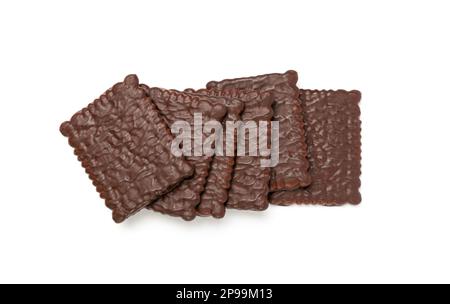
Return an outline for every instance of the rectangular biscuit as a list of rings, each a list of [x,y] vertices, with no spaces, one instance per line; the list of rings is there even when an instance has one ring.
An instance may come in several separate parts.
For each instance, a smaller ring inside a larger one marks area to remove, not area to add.
[[[210,170],[207,178],[204,192],[201,195],[201,201],[197,208],[197,214],[200,216],[212,216],[216,218],[222,218],[225,214],[225,205],[228,200],[228,194],[231,184],[235,162],[236,145],[237,135],[235,131],[233,146],[234,155],[227,155],[226,150],[226,125],[228,121],[234,123],[240,120],[241,114],[244,108],[244,104],[239,99],[239,92],[236,90],[229,91],[221,90],[209,90],[203,89],[196,91],[188,89],[187,91],[198,94],[204,95],[225,97],[224,101],[226,102],[227,114],[222,124],[223,128],[223,155],[214,155],[210,166]]]
[[[298,101],[299,91],[297,87],[298,76],[295,71],[289,71],[283,74],[270,74],[258,76],[224,80],[219,82],[212,81],[207,84],[208,89],[214,88],[221,89],[232,88],[258,90],[262,92],[272,92],[274,97],[274,112],[273,119],[279,122],[279,133],[280,137],[279,148],[279,164],[271,170],[270,192],[286,190],[292,190],[308,186],[311,182],[311,178],[308,172],[309,164],[307,160],[307,149],[304,128],[302,109]]]
[[[361,201],[361,196],[359,191],[361,168],[361,127],[359,103],[362,95],[357,91],[323,91],[301,90],[300,98],[304,111],[308,149],[308,158],[311,164],[310,171],[313,181],[309,188],[273,193],[271,197],[271,203],[279,205],[304,204],[339,205],[349,203],[358,205]]]
[[[225,214],[225,204],[228,208],[248,210],[263,210],[267,208],[269,203],[268,200],[270,177],[270,168],[265,168],[261,167],[261,159],[265,159],[268,157],[256,156],[220,156],[216,155],[213,160],[205,191],[202,195],[200,204],[197,209],[199,214],[206,216],[211,215],[217,218],[222,218]],[[273,113],[272,109],[273,97],[271,93],[264,93],[248,90],[242,90],[231,88],[224,89],[205,89],[197,91],[197,93],[215,96],[220,96],[228,98],[234,103],[234,111],[229,114],[226,121],[236,122],[241,119],[243,123],[253,121],[257,123],[261,121],[265,121],[270,122]],[[247,148],[249,148],[249,133],[247,131],[245,141]],[[233,149],[236,154],[237,133],[235,132],[234,136],[235,142]],[[239,104],[235,101],[240,101],[244,108],[239,109]],[[237,115],[239,110],[242,111],[241,115]]]
[[[269,158],[262,156],[241,156],[237,155],[231,184],[226,207],[236,209],[261,211],[267,209],[269,204],[270,179],[271,167],[262,167],[261,160]],[[273,104],[274,98],[271,92],[241,91],[238,98],[244,103],[245,107],[241,117],[243,123],[250,122],[266,122],[270,123],[273,115]],[[250,137],[251,130],[249,129],[245,135],[245,143],[248,148],[252,140]],[[256,148],[259,149],[259,142]]]
[[[156,88],[148,88],[148,94],[164,118],[168,126],[172,126],[175,122],[182,121],[186,122],[192,127],[194,127],[194,122],[195,114],[202,114],[203,123],[202,128],[206,122],[213,120],[221,122],[226,114],[226,99],[219,97],[215,97],[172,90],[167,90]],[[196,156],[193,152],[191,156],[186,156],[186,160],[195,168],[195,172],[192,177],[183,181],[180,186],[153,203],[149,208],[162,213],[180,217],[186,220],[193,220],[196,216],[196,208],[200,202],[200,196],[204,189],[210,166],[212,156]],[[200,136],[203,142],[207,136],[202,132]],[[193,139],[192,149],[196,145]]]
[[[113,220],[119,223],[140,210],[172,189],[187,177],[193,174],[193,167],[182,158],[173,156],[170,151],[172,136],[156,108],[150,101],[135,75],[130,75],[88,106],[74,115],[71,120],[62,124],[60,130],[64,136],[68,137],[70,145],[75,148],[75,152],[92,181],[100,195],[106,202],[106,206],[113,210]]]
[[[223,217],[225,213],[224,203],[229,208],[245,210],[265,210],[269,204],[268,198],[270,182],[270,168],[261,166],[261,160],[269,158],[262,156],[250,156],[247,150],[245,155],[237,155],[234,157],[216,155],[213,160],[213,164],[207,184],[208,192],[205,191],[202,196],[202,200],[198,208],[198,213],[205,215],[211,214],[216,217]],[[212,88],[213,89],[201,90],[197,91],[197,93],[213,96],[223,96],[231,100],[239,100],[244,106],[241,115],[241,122],[270,122],[273,115],[272,105],[273,101],[273,95],[269,92],[262,93],[250,90],[241,90],[230,88],[221,90]],[[246,149],[250,148],[250,129],[245,132],[245,141]],[[236,121],[238,117],[235,114],[230,121]],[[237,140],[237,134],[235,130],[235,140]],[[256,149],[260,148],[257,143]]]

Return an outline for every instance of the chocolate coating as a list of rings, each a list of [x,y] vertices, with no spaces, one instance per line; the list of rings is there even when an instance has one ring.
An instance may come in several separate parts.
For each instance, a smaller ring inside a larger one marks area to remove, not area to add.
[[[292,190],[310,185],[311,181],[311,177],[308,172],[309,166],[307,159],[307,149],[304,129],[303,112],[298,100],[299,90],[297,87],[298,76],[295,71],[289,71],[283,74],[270,74],[258,76],[224,80],[219,82],[214,81],[207,84],[207,88],[217,88],[219,89],[232,88],[258,90],[265,92],[272,92],[274,97],[274,112],[273,119],[279,122],[280,130],[280,155],[279,164],[271,170],[270,191]]]
[[[360,163],[361,159],[361,127],[359,103],[362,95],[357,91],[323,91],[301,90],[300,100],[305,111],[306,130],[308,149],[308,156],[311,166],[310,170],[313,182],[308,188],[274,193],[271,197],[271,203],[279,205],[304,204],[340,205],[347,203],[358,204],[362,201],[359,190],[361,169]]]
[[[64,136],[68,137],[70,145],[75,148],[75,152],[92,181],[100,195],[106,202],[106,206],[113,210],[113,219],[118,223],[123,221],[178,185],[183,179],[193,174],[193,167],[182,158],[178,158],[172,155],[170,151],[172,136],[155,106],[151,103],[144,90],[140,87],[138,78],[134,75],[130,75],[121,83],[117,84],[98,99],[72,117],[71,120],[62,124],[60,130]]]
[[[235,156],[221,156],[215,155],[212,160],[210,170],[207,179],[205,189],[201,196],[201,201],[197,209],[197,214],[201,216],[212,216],[216,218],[223,218],[225,214],[225,204],[228,199],[228,194],[231,184],[235,162]],[[190,92],[194,92],[198,94],[213,96],[217,96],[226,97],[227,116],[223,122],[223,130],[226,131],[225,126],[227,121],[235,122],[240,120],[241,113],[244,108],[244,103],[239,100],[241,93],[236,90],[207,90],[203,89],[196,91],[190,90]],[[224,150],[226,146],[226,138],[224,135]],[[236,133],[235,136],[235,143],[234,150],[236,153]]]
[[[226,205],[228,208],[259,211],[267,209],[269,204],[268,196],[270,188],[270,168],[266,167],[261,167],[261,159],[268,159],[261,156],[256,157],[252,156],[236,156],[235,165],[233,175]],[[253,121],[257,122],[264,121],[270,122],[273,115],[272,105],[274,100],[273,95],[269,92],[264,93],[253,91],[236,91],[225,89],[223,94],[236,94],[227,96],[232,97],[237,97],[245,106],[241,116],[242,122]],[[248,147],[249,137],[247,132],[245,139],[246,145]]]
[[[165,90],[157,88],[152,88],[148,90],[149,95],[169,126],[175,122],[180,120],[187,121],[193,128],[194,122],[194,113],[202,113],[204,123],[211,120],[222,121],[227,111],[225,105],[227,101],[223,98],[170,90]],[[192,177],[183,181],[180,186],[153,203],[150,207],[154,210],[162,213],[181,217],[186,220],[191,220],[195,218],[196,214],[196,208],[200,202],[200,194],[204,191],[206,180],[209,170],[212,157],[208,156],[186,156],[186,160],[195,168],[195,172]],[[203,141],[207,136],[203,134]]]

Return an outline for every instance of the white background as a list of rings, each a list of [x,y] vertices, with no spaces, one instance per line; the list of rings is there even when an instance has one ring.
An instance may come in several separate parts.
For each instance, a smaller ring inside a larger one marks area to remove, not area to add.
[[[0,162],[0,282],[74,282],[281,283],[450,282],[449,128],[450,12],[448,1],[166,1],[19,1],[0,1],[0,133],[1,137]],[[138,74],[143,83],[169,88],[203,87],[209,80],[285,71],[293,68],[300,73],[300,87],[314,89],[357,89],[362,91],[363,150],[362,203],[359,207],[328,208],[322,207],[272,207],[265,213],[230,211],[224,220],[204,219],[189,222],[145,211],[120,225],[112,223],[110,211],[104,205],[59,130],[60,124],[130,72]]]

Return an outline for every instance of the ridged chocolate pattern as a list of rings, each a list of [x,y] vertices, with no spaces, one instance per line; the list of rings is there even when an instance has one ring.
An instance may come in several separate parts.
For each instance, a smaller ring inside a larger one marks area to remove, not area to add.
[[[273,92],[274,98],[274,112],[273,119],[279,122],[280,132],[280,145],[279,164],[271,170],[271,174],[270,191],[292,190],[301,187],[307,187],[311,182],[311,177],[308,172],[309,166],[307,159],[307,149],[304,129],[303,112],[298,100],[299,90],[297,87],[298,76],[295,71],[289,71],[283,74],[270,74],[252,77],[224,80],[220,82],[211,82],[207,84],[207,88],[216,88],[220,89],[229,88],[233,88],[259,90],[263,92]]]
[[[185,178],[193,174],[193,168],[182,158],[174,157],[170,151],[172,136],[156,108],[139,85],[139,79],[134,75],[129,75],[123,83],[119,83],[84,109],[74,115],[71,120],[62,124],[60,129],[63,135],[69,138],[70,145],[75,148],[75,152],[99,193],[106,202],[107,207],[113,210],[113,218],[117,223],[121,222],[173,188]]]
[[[212,216],[216,218],[223,218],[225,214],[225,204],[228,199],[228,194],[231,184],[235,162],[235,156],[221,156],[215,155],[212,160],[210,170],[207,179],[205,189],[201,196],[201,201],[197,209],[197,214],[201,216]],[[195,93],[205,95],[226,97],[227,116],[223,122],[223,130],[226,130],[225,126],[227,121],[235,122],[240,120],[241,113],[244,108],[244,104],[239,99],[241,94],[236,90],[207,90],[204,89],[196,91],[190,91]],[[224,153],[225,155],[226,147],[226,136],[224,136]],[[236,135],[235,133],[234,150],[236,153]]]
[[[358,204],[362,201],[359,190],[361,169],[360,165],[361,157],[361,127],[359,103],[362,95],[357,91],[321,91],[301,90],[300,98],[305,112],[306,131],[308,148],[308,157],[311,165],[310,170],[313,182],[308,188],[271,194],[271,203],[280,205],[305,204],[340,205],[347,203]]]
[[[165,119],[169,126],[175,122],[181,120],[190,123],[192,128],[194,125],[194,113],[202,113],[203,123],[213,120],[221,122],[226,114],[227,111],[225,106],[226,102],[225,98],[214,97],[171,90],[164,90],[156,88],[150,88],[149,94],[153,102]],[[195,168],[195,172],[192,177],[183,181],[178,187],[155,202],[150,206],[153,210],[174,216],[179,216],[186,220],[191,220],[195,218],[196,214],[196,208],[200,202],[200,194],[204,191],[206,180],[209,170],[212,157],[208,156],[186,156],[186,160]],[[202,134],[204,140],[206,135]],[[191,147],[194,148],[194,141]]]
[[[268,198],[270,183],[270,168],[266,167],[261,167],[261,159],[268,159],[261,156],[256,157],[252,156],[237,156],[235,160],[235,165],[233,175],[226,205],[229,208],[245,210],[254,210],[259,211],[267,209],[269,203]],[[235,91],[237,96],[244,104],[244,109],[241,115],[242,122],[252,121],[256,122],[265,121],[270,122],[273,115],[272,103],[273,105],[273,95],[269,92],[262,93],[254,91]],[[249,132],[247,132],[245,138],[246,146],[249,146]],[[225,91],[234,92],[228,89]],[[236,97],[232,95],[228,97]]]

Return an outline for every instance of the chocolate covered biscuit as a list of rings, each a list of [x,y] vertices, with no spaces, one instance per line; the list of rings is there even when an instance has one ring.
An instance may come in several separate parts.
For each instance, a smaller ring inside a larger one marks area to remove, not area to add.
[[[84,109],[74,115],[71,120],[62,124],[60,129],[63,135],[69,138],[69,144],[75,148],[75,152],[92,181],[100,195],[106,202],[107,207],[113,210],[113,219],[118,223],[123,221],[172,189],[185,178],[193,174],[193,167],[182,158],[173,156],[170,150],[172,139],[172,135],[155,107],[150,101],[135,75],[130,75]]]
[[[233,174],[226,204],[227,208],[246,210],[254,210],[258,211],[267,209],[269,203],[268,198],[270,183],[270,167],[262,167],[262,161],[269,158],[260,154],[251,157],[249,151],[252,147],[259,151],[259,143],[254,147],[250,146],[258,141],[254,138],[250,138],[250,134],[254,134],[252,128],[245,129],[244,137],[244,141],[246,149],[245,154],[236,156]],[[242,123],[256,123],[256,129],[260,122],[265,122],[270,123],[273,113],[272,105],[273,101],[273,95],[269,92],[264,93],[253,91],[247,91],[231,89],[219,90],[210,89],[210,94],[214,94],[226,96],[229,98],[238,99],[244,104],[244,109],[241,114],[241,119]],[[223,200],[222,200],[218,203],[214,204],[218,207]]]
[[[220,82],[211,82],[206,85],[208,89],[214,88],[221,89],[232,88],[258,90],[262,92],[272,92],[274,96],[274,111],[273,120],[279,121],[280,143],[279,164],[271,170],[270,191],[291,190],[308,186],[311,182],[311,178],[308,172],[309,165],[307,159],[307,149],[304,129],[302,109],[298,100],[299,90],[296,85],[299,77],[295,71],[289,71],[283,74],[270,74],[252,77],[224,80]]]
[[[212,120],[221,122],[227,111],[225,106],[226,100],[220,97],[215,97],[172,90],[165,90],[157,88],[148,89],[149,96],[160,112],[169,126],[178,121],[185,121],[194,129],[194,122],[195,114],[201,114],[203,122],[202,129],[205,123]],[[197,156],[192,152],[191,156],[186,156],[186,160],[195,168],[195,172],[192,177],[182,182],[179,187],[153,203],[150,207],[154,210],[162,213],[181,217],[186,220],[191,220],[195,218],[196,214],[196,208],[200,201],[200,196],[204,189],[209,170],[212,157],[202,154]],[[198,134],[203,142],[208,135],[201,131],[202,134]],[[197,144],[192,139],[192,151]]]
[[[347,203],[358,204],[362,201],[359,190],[361,169],[361,128],[359,103],[362,96],[359,91],[322,91],[302,90],[300,96],[301,103],[304,109],[309,161],[311,165],[310,170],[313,182],[308,188],[291,191],[285,191],[271,194],[271,203],[280,205],[303,204],[339,205]]]
[[[252,156],[237,156],[230,190],[228,200],[226,205],[228,208],[259,211],[267,209],[269,203],[268,196],[270,189],[270,167],[263,167],[260,160],[269,158],[260,155],[256,157]],[[243,122],[266,122],[270,123],[273,113],[272,105],[274,100],[273,95],[269,92],[262,93],[253,91],[239,92],[239,99],[244,103],[245,107],[241,117]],[[250,129],[245,133],[245,145],[250,148]]]
[[[200,204],[197,208],[199,214],[204,216],[209,215],[219,218],[224,216],[225,212],[225,204],[227,208],[258,211],[267,209],[269,202],[268,198],[270,183],[270,167],[261,167],[261,161],[269,158],[261,155],[249,156],[251,128],[245,130],[245,138],[244,142],[246,148],[245,155],[239,155],[235,154],[235,157],[223,156],[215,155],[212,164],[205,192],[202,195]],[[270,122],[273,115],[273,96],[270,92],[262,93],[257,91],[228,88],[220,90],[215,88],[196,91],[197,94],[202,94],[212,96],[220,96],[229,99],[229,103],[235,104],[231,113],[228,117],[228,121],[236,122],[239,116],[237,113],[238,107],[237,100],[242,103],[243,109],[240,115],[240,122],[244,123],[251,122],[256,123],[256,129],[260,122]],[[235,129],[234,136],[235,144],[232,150],[236,153],[237,133]],[[259,146],[257,142],[254,148],[259,151]],[[254,145],[257,140],[252,138]]]
[[[236,147],[237,139],[237,133],[233,131],[232,155],[227,155],[227,144],[226,127],[227,123],[235,123],[240,120],[241,114],[244,108],[244,103],[239,100],[240,95],[237,90],[206,90],[204,89],[196,91],[189,89],[188,92],[204,95],[226,97],[222,100],[226,101],[227,115],[222,123],[223,129],[223,145],[222,154],[214,156],[210,166],[210,170],[207,178],[204,192],[201,195],[201,201],[197,208],[197,214],[201,216],[212,216],[216,218],[222,218],[225,214],[225,204],[228,199],[228,194],[231,184],[235,162]]]

